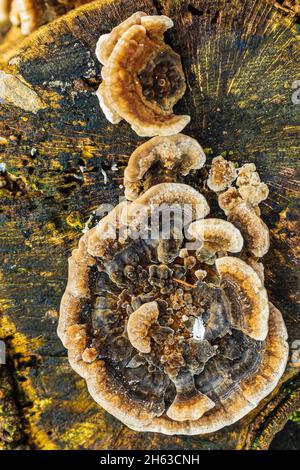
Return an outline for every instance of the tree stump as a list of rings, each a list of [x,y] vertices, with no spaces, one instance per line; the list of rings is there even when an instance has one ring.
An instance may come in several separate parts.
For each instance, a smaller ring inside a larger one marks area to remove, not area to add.
[[[137,10],[169,15],[176,26],[166,34],[167,42],[181,55],[187,82],[187,93],[177,106],[176,112],[191,115],[191,122],[184,132],[198,140],[213,156],[230,151],[231,159],[239,163],[254,162],[263,180],[270,186],[270,196],[262,205],[263,216],[271,231],[271,248],[265,259],[266,285],[270,299],[281,311],[287,326],[291,351],[299,345],[300,325],[297,304],[299,300],[299,270],[296,263],[299,244],[299,186],[297,182],[299,167],[299,106],[294,84],[300,77],[299,50],[299,18],[292,2],[276,2],[272,0],[217,0],[213,2],[205,0],[182,1],[168,0],[99,0],[72,11],[25,38],[15,28],[6,34],[0,47],[0,153],[1,161],[0,188],[1,302],[0,337],[7,347],[7,364],[0,366],[0,449],[266,449],[293,412],[299,409],[299,360],[295,351],[279,387],[251,413],[234,425],[212,434],[203,436],[166,436],[158,434],[134,432],[104,411],[89,396],[84,382],[69,366],[65,351],[56,334],[59,305],[67,278],[67,259],[96,208],[103,202],[117,203],[123,192],[122,183],[124,168],[131,153],[144,139],[138,137],[125,121],[114,127],[104,117],[94,93],[100,82],[100,66],[94,54],[97,38]],[[197,176],[190,183],[197,189]]]

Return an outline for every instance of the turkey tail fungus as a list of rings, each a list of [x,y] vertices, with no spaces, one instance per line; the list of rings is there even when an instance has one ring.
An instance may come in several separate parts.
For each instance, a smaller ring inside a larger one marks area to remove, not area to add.
[[[106,117],[111,123],[116,124],[122,119],[128,121],[135,132],[141,136],[170,135],[178,133],[189,123],[190,119],[188,115],[177,116],[173,112],[173,107],[183,95],[186,89],[185,80],[180,58],[164,41],[163,33],[174,25],[172,20],[165,16],[148,16],[142,12],[138,12],[107,34],[101,36],[98,41],[96,49],[96,54],[99,60],[103,64],[102,73],[103,80],[97,92],[100,105]]]
[[[299,9],[297,0],[208,1],[96,0],[91,2],[67,0],[0,0],[0,176],[1,220],[0,281],[3,288],[0,319],[0,367],[0,449],[128,449],[177,450],[297,448],[297,411],[300,405],[299,382],[299,269],[297,262],[299,247],[299,72]]]
[[[229,203],[223,193],[235,189],[231,184],[237,179],[238,189],[262,185],[255,172],[244,167],[238,170],[223,158],[213,160],[208,186],[218,191],[229,220],[206,218],[210,209],[205,197],[193,187],[175,181],[193,169],[200,169],[206,161],[200,145],[185,135],[168,138],[157,137],[144,144],[132,154],[125,172],[125,192],[133,202],[123,202],[81,238],[79,251],[75,250],[69,262],[69,280],[62,302],[58,333],[68,351],[70,364],[86,381],[92,397],[109,412],[133,430],[160,432],[166,434],[200,434],[213,432],[235,422],[248,413],[275,388],[285,368],[288,355],[287,332],[279,310],[270,307],[263,279],[252,266],[259,266],[257,259],[268,250],[268,229],[256,212],[261,196],[244,202],[245,192]],[[162,219],[166,219],[166,206],[173,209],[168,238],[160,229],[159,219],[153,217],[156,210],[162,210]],[[179,215],[183,216],[187,205],[190,209],[190,220],[178,226]],[[162,166],[159,175],[163,182],[157,184],[155,163]],[[123,239],[117,240],[118,229],[124,226]],[[154,237],[151,228],[159,229]],[[236,255],[228,257],[227,251]]]

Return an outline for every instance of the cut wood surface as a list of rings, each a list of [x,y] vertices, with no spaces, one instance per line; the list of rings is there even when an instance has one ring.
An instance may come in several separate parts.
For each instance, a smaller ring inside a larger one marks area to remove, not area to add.
[[[115,126],[108,122],[100,109],[95,92],[100,82],[100,66],[94,54],[97,38],[137,10],[169,15],[176,26],[166,34],[166,41],[181,55],[187,82],[187,92],[176,108],[177,114],[191,114],[191,122],[183,131],[199,141],[204,148],[210,149],[208,160],[223,152],[230,152],[230,158],[240,164],[254,161],[263,180],[270,188],[270,196],[262,205],[262,214],[271,231],[271,249],[264,259],[266,284],[270,299],[282,312],[288,330],[291,353],[300,340],[299,297],[299,268],[297,264],[299,241],[299,105],[292,97],[296,80],[300,80],[300,62],[299,19],[291,2],[279,2],[263,0],[195,0],[190,2],[177,0],[99,0],[72,11],[25,38],[14,28],[4,36],[0,49],[0,162],[5,164],[0,173],[0,203],[1,295],[0,339],[5,340],[8,364],[0,366],[0,449],[214,449],[267,448],[275,435],[299,406],[299,368],[294,354],[279,387],[253,412],[234,425],[207,436],[170,436],[132,431],[99,407],[88,394],[85,383],[70,367],[63,347],[56,334],[60,299],[67,280],[67,259],[87,224],[93,224],[92,212],[102,203],[116,204],[124,193],[123,174],[130,154],[144,139],[138,137],[124,121]],[[199,186],[200,172],[188,178],[194,188]]]

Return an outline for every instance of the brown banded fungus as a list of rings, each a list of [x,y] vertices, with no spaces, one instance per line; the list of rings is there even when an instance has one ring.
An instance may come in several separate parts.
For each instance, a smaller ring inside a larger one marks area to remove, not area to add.
[[[244,164],[238,171],[238,176],[236,182],[240,194],[243,200],[248,204],[253,207],[257,207],[261,202],[267,198],[269,193],[268,186],[260,180],[259,174],[257,173],[255,164]]]
[[[11,0],[0,0],[0,24],[8,21],[9,19],[9,15],[11,3]]]
[[[220,219],[213,218],[209,219],[205,219],[194,222],[189,226],[189,232],[192,237],[201,240],[202,245],[197,252],[198,259],[202,259],[202,261],[213,259],[216,253],[221,253],[228,252],[237,253],[241,251],[243,247],[243,238],[239,230],[234,225],[227,221]]]
[[[100,105],[106,117],[111,123],[116,124],[123,119],[130,123],[133,130],[140,136],[171,135],[178,133],[189,123],[190,117],[186,115],[175,115],[172,108],[183,95],[186,89],[185,80],[180,58],[164,41],[164,32],[173,26],[172,20],[165,16],[148,16],[142,12],[137,12],[115,28],[108,34],[103,35],[99,38],[96,48],[96,56],[103,65],[102,72],[102,82],[97,92]]]
[[[206,159],[205,153],[199,143],[194,139],[188,136],[181,134],[165,137],[160,136],[154,137],[137,148],[132,154],[129,160],[124,175],[125,196],[129,200],[134,200],[142,193],[151,187],[162,182],[178,182],[183,181],[183,177],[187,175],[190,171],[202,168]]]
[[[109,256],[115,246],[122,245],[124,235],[126,238],[126,228],[121,221],[121,216],[122,212],[127,206],[127,201],[124,201],[119,204],[104,217],[100,221],[96,227],[91,230],[88,242],[88,250],[91,255],[96,257],[105,256]]]
[[[222,156],[218,156],[213,159],[211,168],[209,172],[209,176],[207,182],[208,187],[212,190],[216,192],[222,191],[228,188],[231,184],[237,177],[237,171],[233,163],[227,160]]]
[[[250,266],[240,259],[228,256],[216,260],[216,267],[220,277],[221,285],[226,295],[230,302],[231,307],[230,311],[231,323],[246,334],[254,339],[264,341],[268,332],[268,325],[269,309],[267,293],[260,279],[255,271]]]
[[[259,204],[268,197],[268,188],[266,184],[261,181],[254,164],[244,164],[237,172],[236,186],[225,186],[214,191],[218,192],[218,201],[219,205],[226,215],[229,221],[233,223],[240,231],[244,239],[245,245],[245,250],[252,256],[259,258],[263,256],[268,252],[270,244],[268,228],[261,218]],[[226,190],[222,192],[218,191]]]
[[[121,220],[128,225],[132,227],[136,227],[142,224],[145,220],[148,220],[148,216],[152,214],[157,210],[161,212],[165,211],[176,212],[177,206],[180,210],[185,208],[191,213],[190,215],[193,220],[205,217],[209,212],[209,206],[204,196],[192,187],[188,185],[180,183],[160,183],[160,184],[153,186],[144,193],[139,196],[133,203],[127,205],[122,212],[121,216]]]
[[[165,182],[153,185],[132,202],[123,202],[101,220],[98,225],[84,234],[69,261],[69,280],[62,300],[58,333],[68,351],[69,360],[75,371],[85,378],[92,397],[109,412],[134,430],[173,434],[201,434],[215,431],[240,419],[257,406],[276,386],[285,368],[288,356],[287,335],[281,313],[269,302],[263,279],[261,264],[244,247],[242,233],[234,223],[213,217],[208,219],[209,207],[204,197],[190,186],[175,182]],[[163,239],[160,224],[157,237],[146,231],[143,237],[135,236],[137,227],[147,221],[150,227],[158,222],[152,218],[155,207],[163,204],[175,205],[176,209],[169,238]],[[190,205],[191,220],[186,226],[173,225],[177,217],[186,205]],[[231,207],[228,214],[232,215],[233,207],[253,209],[238,192],[239,202]],[[209,263],[203,254],[203,247],[212,255]],[[146,209],[141,218],[136,212],[139,205]],[[235,254],[227,257],[227,252]]]

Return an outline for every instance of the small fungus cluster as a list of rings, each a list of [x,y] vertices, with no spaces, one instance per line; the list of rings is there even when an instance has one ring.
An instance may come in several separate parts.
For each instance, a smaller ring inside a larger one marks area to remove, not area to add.
[[[74,8],[89,2],[91,0],[12,0],[0,0],[0,28],[2,23],[10,22],[11,24],[20,28],[23,35],[28,35],[44,24],[55,19],[70,10]]]
[[[223,219],[213,213],[205,196],[184,181],[184,177],[202,168],[206,160],[205,153],[197,141],[183,134],[165,135],[180,118],[170,113],[171,107],[185,89],[179,58],[163,43],[162,33],[172,24],[166,17],[150,17],[138,12],[99,40],[97,54],[105,68],[99,97],[106,115],[116,122],[122,117],[130,122],[133,128],[146,135],[163,130],[163,135],[157,136],[137,148],[130,157],[124,175],[125,199],[82,236],[69,261],[68,283],[62,299],[58,333],[68,352],[70,364],[86,380],[91,396],[105,409],[132,429],[170,434],[200,434],[213,432],[237,421],[258,405],[276,386],[285,369],[288,355],[287,332],[280,312],[269,300],[264,284],[262,257],[269,249],[269,230],[261,218],[259,205],[268,195],[268,188],[260,179],[254,164],[245,164],[238,168],[221,156],[213,159],[206,184],[224,212]],[[145,94],[147,80],[151,81],[156,67],[167,77],[175,70],[178,74],[177,89],[163,96]],[[169,229],[167,237],[163,227],[167,220]],[[124,91],[125,82],[129,92]]]

